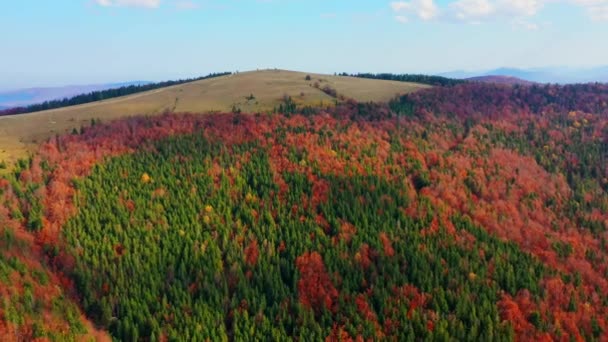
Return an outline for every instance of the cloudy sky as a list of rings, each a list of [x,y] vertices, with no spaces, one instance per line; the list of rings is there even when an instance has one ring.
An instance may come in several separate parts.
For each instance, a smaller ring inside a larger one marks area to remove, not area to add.
[[[591,66],[608,65],[608,0],[422,0],[400,1],[368,0],[39,0],[1,0],[0,8],[0,89],[30,86],[91,83],[136,80],[157,80],[196,76],[216,71],[247,70],[272,67],[319,72],[412,72],[431,73],[456,70],[479,70],[500,67]]]

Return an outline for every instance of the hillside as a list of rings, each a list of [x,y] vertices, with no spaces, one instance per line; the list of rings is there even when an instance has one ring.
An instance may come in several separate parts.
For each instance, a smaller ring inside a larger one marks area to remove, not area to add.
[[[246,115],[238,113],[182,114],[129,118],[85,128],[77,134],[63,135],[42,145],[30,163],[22,163],[0,183],[0,233],[15,237],[1,243],[0,291],[19,294],[11,304],[0,308],[0,334],[75,339],[80,334],[96,334],[88,320],[117,340],[208,340],[295,339],[341,341],[353,339],[424,340],[606,340],[608,329],[608,85],[503,85],[472,82],[449,87],[435,87],[403,95],[385,104],[365,104],[347,101],[334,107],[311,111]],[[55,292],[56,300],[40,297],[48,283],[72,297]]]
[[[321,90],[327,86],[336,90],[339,95],[359,101],[387,101],[396,95],[428,87],[423,85],[403,82],[375,80],[326,75],[310,74],[311,80],[307,82],[305,73],[277,70],[266,70],[240,73],[234,75],[204,80],[114,99],[66,108],[13,116],[0,117],[0,162],[4,160],[10,163],[32,151],[37,144],[57,134],[64,134],[90,124],[91,120],[106,121],[136,115],[157,115],[167,112],[191,112],[195,113],[224,112],[237,108],[244,112],[260,112],[271,111],[282,103],[285,95],[289,96],[299,105],[332,106],[337,100]],[[319,83],[319,88],[314,87],[315,83]]]

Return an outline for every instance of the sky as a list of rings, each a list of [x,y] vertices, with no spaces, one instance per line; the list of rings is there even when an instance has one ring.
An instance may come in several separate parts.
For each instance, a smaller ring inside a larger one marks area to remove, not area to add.
[[[456,70],[479,70],[507,67],[525,68],[555,66],[588,67],[608,64],[608,0],[422,0],[400,1],[370,0],[1,0],[0,5],[0,90],[28,87],[102,83],[141,80],[152,81],[200,76],[213,72],[277,68],[321,73],[350,72],[437,73]]]

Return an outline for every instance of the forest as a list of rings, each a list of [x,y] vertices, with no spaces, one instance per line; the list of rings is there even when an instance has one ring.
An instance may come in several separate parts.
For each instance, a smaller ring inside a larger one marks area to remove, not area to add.
[[[136,117],[84,127],[80,131],[52,139],[0,181],[0,286],[0,334],[25,339],[76,340],[84,336],[131,341],[179,341],[317,340],[336,341],[389,340],[604,341],[608,336],[608,88],[603,84],[511,86],[475,83],[441,85],[393,99],[389,104],[359,103],[346,99],[333,108],[310,111],[291,107],[287,113],[166,114],[158,117]]]
[[[420,74],[400,74],[382,73],[378,74],[368,73],[360,73],[354,74],[342,73],[338,75],[345,76],[373,79],[386,80],[404,82],[411,82],[431,85],[434,86],[452,86],[468,82],[466,80],[450,78],[439,76]]]
[[[7,115],[11,115],[29,113],[72,106],[94,102],[138,93],[157,89],[196,81],[223,76],[232,74],[229,72],[223,72],[219,73],[213,73],[206,76],[172,81],[167,81],[137,85],[132,85],[100,91],[96,91],[79,95],[69,98],[47,101],[37,104],[0,110],[0,116]]]

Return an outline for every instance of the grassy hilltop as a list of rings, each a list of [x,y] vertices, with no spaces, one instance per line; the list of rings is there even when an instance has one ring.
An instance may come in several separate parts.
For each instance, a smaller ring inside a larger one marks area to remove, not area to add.
[[[9,163],[26,156],[39,143],[55,135],[67,133],[89,124],[92,119],[111,120],[136,115],[157,115],[167,112],[227,112],[237,108],[244,112],[256,112],[271,111],[281,103],[285,95],[290,96],[299,105],[333,105],[336,99],[322,91],[325,86],[335,90],[338,94],[361,102],[374,101],[387,101],[397,95],[411,92],[429,86],[413,83],[366,79],[278,70],[263,70],[246,72],[173,86],[113,99],[81,105],[27,114],[0,117],[0,161],[4,160]]]

